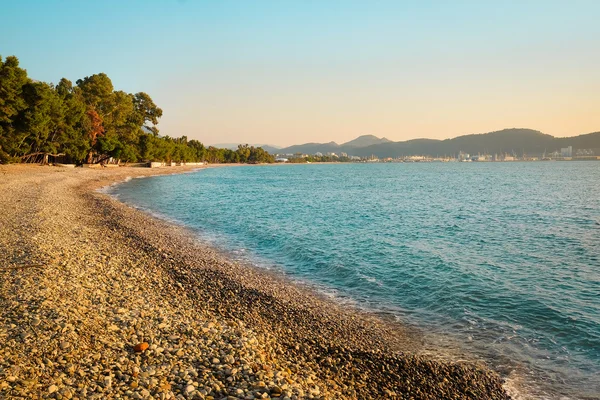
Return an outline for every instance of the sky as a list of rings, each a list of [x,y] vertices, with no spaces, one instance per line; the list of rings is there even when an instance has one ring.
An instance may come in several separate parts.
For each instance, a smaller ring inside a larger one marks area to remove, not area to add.
[[[63,76],[73,81],[100,72],[108,74],[117,90],[148,93],[164,113],[159,125],[160,134],[198,139],[207,144],[224,143],[273,144],[283,146],[308,142],[348,141],[360,135],[370,134],[396,141],[417,138],[445,138],[515,127],[535,129],[556,136],[571,136],[600,130],[600,0],[419,1],[285,0],[264,1],[134,0],[123,1],[39,0],[0,0],[0,56],[16,55],[31,78],[56,84]]]

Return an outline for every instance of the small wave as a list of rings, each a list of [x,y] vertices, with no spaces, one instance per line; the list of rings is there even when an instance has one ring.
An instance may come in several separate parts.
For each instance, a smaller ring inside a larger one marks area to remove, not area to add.
[[[116,198],[114,191],[117,186],[124,183],[131,181],[133,178],[130,176],[126,176],[123,180],[114,182],[110,184],[97,189],[96,188],[96,192],[104,194],[109,195],[112,197]]]
[[[360,278],[365,280],[371,283],[377,284],[379,287],[383,286],[383,283],[377,279],[373,277],[367,275],[361,274],[363,273],[358,273],[358,275]]]
[[[522,384],[521,378],[516,376],[513,376],[506,378],[503,387],[508,395],[509,395],[511,399],[516,400],[522,400],[531,399],[532,397],[524,395],[519,388],[520,384]]]

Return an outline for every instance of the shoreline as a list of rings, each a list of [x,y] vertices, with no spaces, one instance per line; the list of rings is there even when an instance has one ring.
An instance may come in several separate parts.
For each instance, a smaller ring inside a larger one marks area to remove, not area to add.
[[[0,397],[26,395],[60,398],[121,396],[170,398],[181,393],[186,398],[324,398],[508,398],[496,373],[471,363],[445,362],[417,355],[418,347],[400,326],[394,327],[377,317],[338,306],[275,274],[235,262],[191,237],[188,229],[157,219],[96,190],[130,176],[136,177],[191,172],[201,168],[148,170],[121,168],[113,170],[67,170],[54,167],[0,166],[0,197],[8,222],[0,231],[0,249],[9,255],[0,268],[37,263],[47,266],[1,271],[4,281],[0,285],[4,325],[0,325],[0,343],[6,342],[5,360],[0,366],[0,380],[7,379],[8,385],[0,386]],[[131,348],[144,339],[151,347],[139,356]],[[44,294],[57,292],[62,293],[62,298]],[[46,366],[39,377],[39,364]]]

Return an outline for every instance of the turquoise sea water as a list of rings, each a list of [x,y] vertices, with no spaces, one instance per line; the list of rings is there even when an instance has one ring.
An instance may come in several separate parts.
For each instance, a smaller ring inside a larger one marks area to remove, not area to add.
[[[244,260],[275,269],[361,307],[394,315],[401,321],[418,327],[433,347],[459,347],[489,363],[523,391],[540,398],[600,398],[600,162],[551,162],[543,163],[455,163],[296,165],[220,168],[202,170],[191,174],[135,179],[110,190],[122,200],[194,228],[200,236]]]

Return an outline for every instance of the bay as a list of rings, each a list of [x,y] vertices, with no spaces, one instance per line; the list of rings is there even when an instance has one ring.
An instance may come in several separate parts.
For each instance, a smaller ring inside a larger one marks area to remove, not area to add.
[[[195,229],[202,238],[244,260],[309,283],[325,293],[364,309],[385,313],[422,330],[429,347],[451,350],[455,346],[492,366],[518,389],[538,398],[600,398],[600,163],[592,162],[341,164],[254,166],[206,169],[190,174],[135,179],[110,189],[118,199]]]

